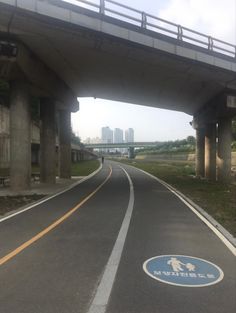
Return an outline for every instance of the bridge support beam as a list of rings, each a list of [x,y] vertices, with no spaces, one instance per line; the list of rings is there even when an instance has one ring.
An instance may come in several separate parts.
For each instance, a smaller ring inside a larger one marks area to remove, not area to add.
[[[202,108],[199,112],[195,114],[192,125],[197,131],[196,171],[197,175],[200,174],[202,166],[198,165],[201,163],[201,158],[198,154],[198,148],[200,148],[202,135],[197,129],[205,129],[205,176],[207,179],[215,181],[216,179],[221,182],[230,182],[231,178],[231,154],[232,132],[232,117],[236,115],[236,98],[235,94],[223,93],[214,98]],[[218,127],[218,143],[216,140],[216,124]],[[217,160],[216,157],[216,145],[217,147]],[[217,163],[217,172],[216,169],[216,161]]]
[[[128,158],[130,159],[134,159],[135,158],[134,147],[129,147],[128,150]]]
[[[13,81],[11,84],[10,107],[10,182],[12,190],[22,190],[30,188],[31,172],[31,128],[30,105],[30,100],[29,87],[27,83],[28,82],[20,81]]]
[[[205,144],[205,175],[206,179],[213,181],[217,180],[216,179],[216,124],[214,123],[209,123],[206,125]]]
[[[71,176],[71,115],[70,111],[66,110],[59,110],[59,177],[62,178],[70,178]]]
[[[205,175],[205,129],[203,128],[197,128],[196,131],[196,162],[195,160],[196,166],[196,176],[199,177],[204,177]]]
[[[217,160],[218,170],[217,175],[218,181],[226,183],[230,181],[231,177],[231,153],[232,131],[232,119],[228,117],[223,118],[219,119],[218,126],[218,149]]]
[[[55,117],[55,105],[51,99],[47,98],[41,98],[40,109],[41,120],[40,139],[40,182],[45,183],[55,184],[56,180],[56,158],[55,143],[56,133],[55,128],[56,130]]]

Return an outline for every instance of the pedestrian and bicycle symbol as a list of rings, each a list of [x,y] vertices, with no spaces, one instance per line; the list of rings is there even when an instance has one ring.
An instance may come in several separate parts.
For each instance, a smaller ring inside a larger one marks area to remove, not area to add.
[[[224,275],[223,271],[216,265],[206,260],[194,257],[181,255],[163,255],[161,256],[157,256],[147,260],[143,265],[143,268],[147,275],[159,281],[169,284],[178,286],[191,287],[202,287],[211,285],[215,284],[219,282],[223,279]]]

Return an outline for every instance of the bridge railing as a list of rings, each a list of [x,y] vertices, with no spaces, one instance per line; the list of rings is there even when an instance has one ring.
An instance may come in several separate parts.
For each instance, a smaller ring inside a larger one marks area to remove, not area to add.
[[[87,8],[105,15],[113,17],[130,23],[140,27],[141,28],[151,30],[169,36],[178,40],[188,42],[207,49],[211,51],[219,52],[220,53],[236,58],[236,45],[231,44],[188,28],[144,12],[130,7],[126,5],[117,2],[113,0],[96,0],[93,2],[86,0],[60,0],[64,2],[69,2]]]

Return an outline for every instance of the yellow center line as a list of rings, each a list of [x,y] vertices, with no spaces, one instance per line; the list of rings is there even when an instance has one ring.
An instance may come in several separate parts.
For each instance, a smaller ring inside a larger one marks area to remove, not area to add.
[[[105,180],[91,193],[79,203],[64,215],[49,226],[30,239],[8,254],[0,259],[0,266],[2,265],[14,257],[22,251],[41,238],[63,222],[77,210],[95,194],[96,194],[101,187],[108,181],[111,176],[112,172],[112,169],[110,165],[110,170],[109,174]]]

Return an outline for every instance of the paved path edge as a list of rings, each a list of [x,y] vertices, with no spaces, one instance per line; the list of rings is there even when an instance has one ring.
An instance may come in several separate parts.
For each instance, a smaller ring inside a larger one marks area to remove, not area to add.
[[[185,195],[175,188],[159,178],[137,167],[127,164],[127,165],[139,170],[140,171],[148,175],[156,180],[175,193],[181,198],[187,202],[195,209],[206,219],[207,219],[209,223],[217,229],[226,239],[227,240],[236,248],[236,238],[230,233],[218,222],[202,208]]]
[[[18,208],[15,210],[10,211],[0,217],[0,223],[7,219],[8,219],[23,212],[31,209],[32,208],[53,198],[70,190],[76,186],[91,178],[97,174],[102,168],[102,164],[100,162],[100,165],[97,170],[96,170],[83,178],[81,180],[77,181],[69,186],[68,186],[57,191],[56,192],[56,193],[48,195],[36,201],[26,205]]]

